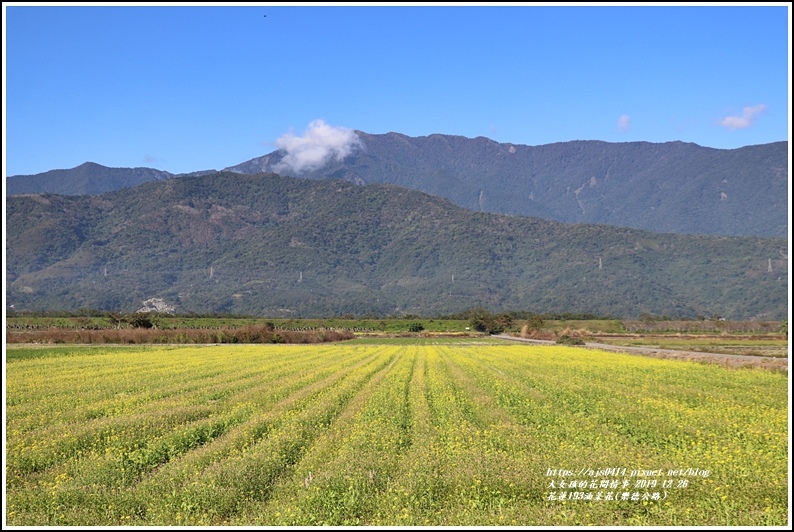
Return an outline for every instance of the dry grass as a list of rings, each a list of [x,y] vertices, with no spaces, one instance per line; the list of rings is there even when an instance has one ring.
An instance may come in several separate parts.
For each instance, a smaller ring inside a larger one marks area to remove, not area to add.
[[[592,337],[593,333],[585,329],[572,329],[569,327],[559,331],[549,330],[530,330],[526,325],[521,328],[520,337],[537,340],[555,341],[564,336],[571,338],[587,339]]]

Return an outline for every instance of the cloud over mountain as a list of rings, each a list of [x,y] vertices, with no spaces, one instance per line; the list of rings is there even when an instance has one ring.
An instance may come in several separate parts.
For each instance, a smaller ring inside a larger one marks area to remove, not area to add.
[[[332,126],[319,119],[311,122],[302,136],[297,136],[290,132],[283,135],[275,141],[275,146],[286,153],[281,160],[273,167],[276,172],[290,171],[297,174],[304,172],[316,170],[322,167],[331,160],[341,161],[362,145],[361,141],[353,129]]]

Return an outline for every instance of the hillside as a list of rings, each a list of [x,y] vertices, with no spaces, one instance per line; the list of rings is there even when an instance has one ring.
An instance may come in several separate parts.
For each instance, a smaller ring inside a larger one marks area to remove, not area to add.
[[[297,179],[270,174],[245,175],[226,172],[209,175],[173,178],[96,196],[27,195],[7,198],[7,303],[18,310],[76,309],[81,308],[135,310],[146,300],[157,296],[181,312],[230,312],[277,316],[379,315],[452,313],[473,307],[544,312],[585,312],[630,318],[645,313],[685,317],[721,315],[731,319],[782,319],[787,315],[788,285],[785,239],[660,234],[601,225],[571,225],[534,218],[471,212],[438,197],[390,185],[359,186],[345,181]]]
[[[661,232],[739,236],[787,237],[788,231],[788,141],[726,150],[713,149],[682,142],[654,143],[643,142],[611,143],[596,141],[573,141],[538,146],[498,143],[483,137],[473,139],[447,135],[410,137],[396,133],[373,135],[358,131],[362,147],[341,161],[334,161],[314,171],[296,174],[283,167],[285,152],[277,151],[225,169],[246,174],[269,172],[314,179],[340,179],[359,184],[389,183],[444,197],[458,205],[476,211],[529,216],[572,223],[605,224]],[[53,193],[67,195],[94,195],[175,177],[170,173],[149,168],[108,168],[90,162],[70,170],[56,170],[29,176],[9,176],[6,182],[6,194]],[[180,175],[200,176],[215,173],[207,170]]]
[[[788,142],[779,142],[724,151],[681,142],[655,143],[642,142],[612,143],[597,141],[576,141],[537,146],[498,143],[483,137],[473,139],[447,135],[410,137],[396,133],[377,135],[357,132],[364,147],[340,162],[334,161],[317,170],[297,175],[314,179],[341,179],[360,184],[389,183],[438,195],[470,210],[538,217],[570,223],[595,223],[682,234],[785,237],[788,233]],[[284,153],[277,152],[225,169],[234,172],[254,173],[278,169]]]

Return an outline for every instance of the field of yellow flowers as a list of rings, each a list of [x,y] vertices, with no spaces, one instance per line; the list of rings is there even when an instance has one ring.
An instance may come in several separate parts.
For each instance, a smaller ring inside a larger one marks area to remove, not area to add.
[[[788,376],[759,369],[737,369],[560,346],[424,344],[407,342],[387,344],[259,345],[8,348],[6,367],[6,524],[22,526],[73,525],[512,525],[716,525],[782,526],[788,524]]]

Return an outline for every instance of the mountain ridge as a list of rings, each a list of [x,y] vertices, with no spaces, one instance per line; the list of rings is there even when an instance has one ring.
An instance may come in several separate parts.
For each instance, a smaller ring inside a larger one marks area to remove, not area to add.
[[[152,181],[159,181],[179,176],[202,175],[215,172],[215,170],[196,171],[185,174],[176,174],[166,171],[148,167],[108,167],[91,161],[87,161],[71,169],[57,169],[37,174],[8,176],[6,180],[6,195],[33,194],[47,193],[65,195],[96,195],[126,188],[130,188]]]
[[[782,142],[722,150],[676,141],[665,143],[632,142],[572,141],[536,146],[499,143],[485,137],[473,139],[439,134],[422,137],[410,137],[397,133],[374,135],[358,132],[364,148],[341,161],[332,161],[318,170],[300,173],[280,173],[315,179],[344,179],[358,184],[387,182],[445,197],[458,205],[472,210],[541,217],[569,223],[597,223],[663,232],[749,236],[785,236],[788,232],[788,142]],[[282,152],[274,152],[230,168],[236,171],[271,170],[281,163]]]
[[[359,185],[344,180],[295,178],[277,175],[220,172],[206,175],[174,177],[96,196],[29,195],[7,197],[7,301],[18,310],[73,310],[79,308],[133,310],[154,296],[185,312],[225,312],[290,316],[442,314],[483,306],[496,310],[587,313],[628,317],[646,314],[675,316],[720,315],[730,319],[784,319],[788,302],[787,260],[778,255],[787,249],[787,240],[776,238],[662,234],[598,224],[567,224],[539,218],[469,211],[444,198],[387,183]]]
[[[356,131],[363,147],[340,161],[331,161],[321,168],[307,172],[278,171],[284,175],[314,179],[342,179],[356,184],[389,183],[444,197],[465,208],[476,211],[532,216],[570,223],[591,223],[683,234],[782,237],[788,235],[788,140],[725,150],[679,141],[656,143],[641,141],[618,143],[579,139],[536,146],[497,142],[485,137],[468,138],[463,136],[436,134],[416,138],[394,132],[375,135]],[[44,187],[44,175],[61,170],[32,176],[12,176],[7,179],[6,195],[39,192],[88,194],[108,192],[109,176],[101,189],[89,190],[93,185],[84,178],[75,178],[73,187]],[[248,175],[283,168],[285,151],[276,151],[223,169]],[[161,173],[127,179],[131,187],[150,181],[175,177],[167,172],[149,169]],[[206,175],[211,170],[179,175]],[[29,181],[26,189],[19,184],[22,177]]]

